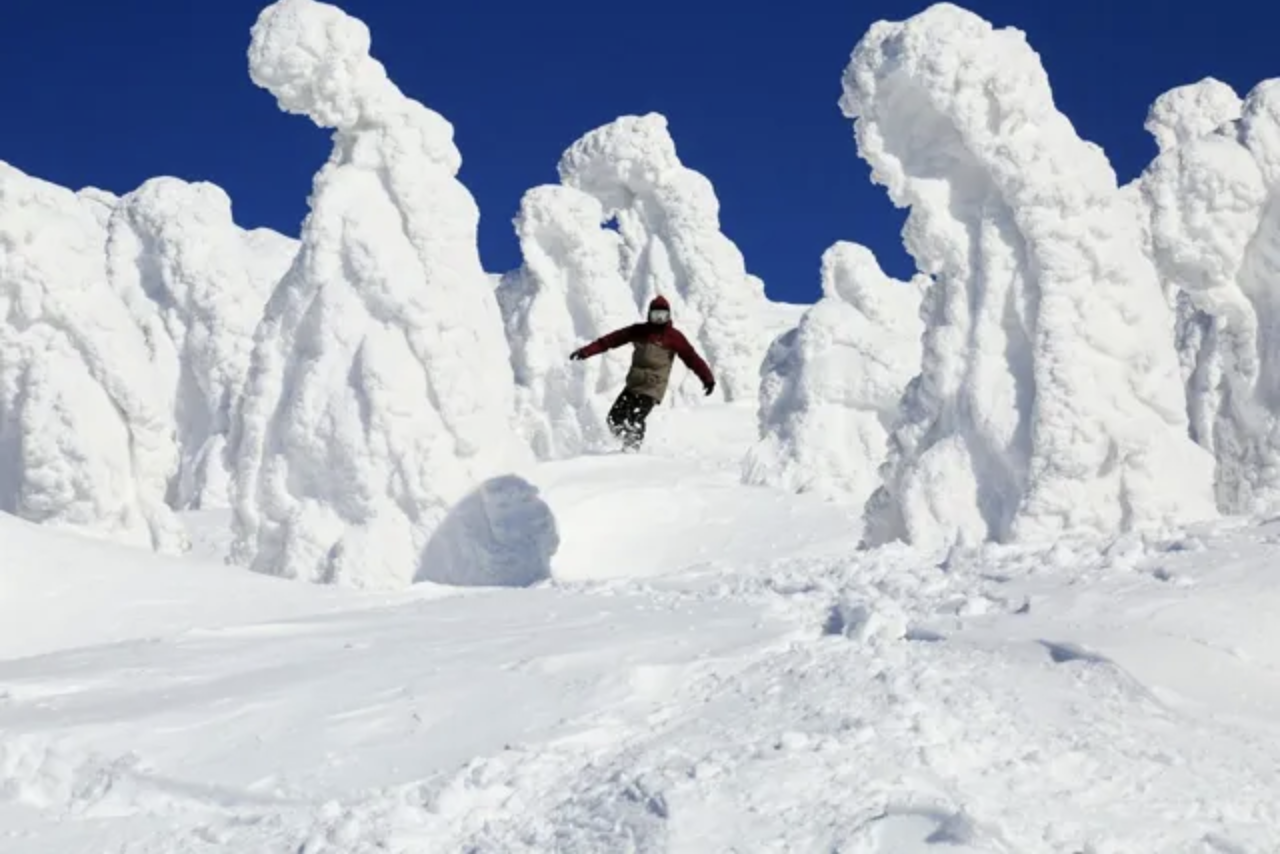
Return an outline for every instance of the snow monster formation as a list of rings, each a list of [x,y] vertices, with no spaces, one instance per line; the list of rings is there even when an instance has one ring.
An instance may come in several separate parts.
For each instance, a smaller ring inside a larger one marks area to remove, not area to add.
[[[1258,84],[1243,101],[1224,83],[1208,79],[1164,93],[1152,106],[1146,125],[1162,150],[1138,182],[1150,217],[1151,246],[1160,274],[1180,295],[1179,345],[1187,364],[1187,403],[1193,436],[1216,457],[1216,496],[1219,509],[1227,513],[1270,513],[1280,506],[1280,79]]]
[[[476,238],[478,211],[472,196],[456,177],[461,161],[448,121],[400,92],[370,53],[369,28],[334,6],[312,0],[282,0],[264,10],[253,28],[249,54],[251,79],[276,97],[280,107],[334,131],[333,154],[316,176],[298,256],[270,300],[258,335],[245,402],[233,436],[237,460],[234,555],[257,570],[295,578],[390,589],[418,580],[460,582],[467,569],[454,560],[432,563],[423,559],[432,536],[455,504],[480,490],[476,506],[485,508],[483,485],[499,475],[504,517],[533,518],[510,500],[537,502],[536,491],[515,489],[508,475],[529,456],[513,425],[513,389],[509,353],[491,280],[481,267]],[[529,524],[528,559],[545,563],[555,542],[544,525]],[[521,581],[539,575],[522,566]],[[436,553],[464,553],[436,545]]]
[[[854,121],[857,148],[897,206],[909,208],[905,246],[935,283],[926,294],[922,371],[906,392],[879,488],[866,505],[866,544],[902,539],[924,547],[1050,538],[1069,533],[1101,536],[1213,516],[1213,459],[1189,438],[1185,396],[1172,340],[1174,320],[1152,262],[1143,252],[1141,227],[1101,149],[1078,138],[1069,121],[1055,108],[1046,74],[1020,30],[999,29],[955,5],[938,4],[904,22],[877,22],[857,46],[844,75],[843,112]]]
[[[618,350],[586,362],[570,363],[566,354],[612,330],[637,322],[635,300],[621,272],[622,245],[619,233],[601,227],[603,211],[598,199],[570,187],[546,184],[526,192],[515,225],[524,261],[522,267],[505,276],[496,291],[512,353],[518,413],[523,433],[540,459],[559,459],[615,444],[606,427],[606,414],[625,377],[630,353]]]
[[[152,352],[153,369],[163,378],[182,459],[168,501],[176,509],[228,507],[231,464],[223,454],[232,416],[247,378],[254,333],[270,292],[287,269],[296,250],[295,241],[265,229],[245,233],[233,223],[231,200],[223,190],[207,182],[189,183],[173,178],[153,178],[115,203],[107,221],[107,271],[112,286],[130,308]]]
[[[112,196],[95,192],[82,197],[66,189],[28,176],[0,162],[0,510],[23,518],[149,549],[176,552],[186,548],[185,531],[166,503],[167,489],[179,463],[166,385],[125,301],[110,287],[104,261],[106,236],[103,224]]]
[[[742,253],[720,230],[718,201],[709,179],[681,164],[664,116],[652,113],[642,116],[624,116],[585,135],[566,151],[559,164],[561,183],[594,196],[602,205],[605,221],[615,221],[623,243],[623,270],[635,298],[635,323],[653,296],[661,294],[671,302],[675,321],[710,363],[725,401],[755,400],[760,362],[768,343],[761,314],[765,299],[762,281],[747,273]],[[692,403],[703,398],[699,383],[682,383],[677,373],[672,388],[676,397]]]
[[[922,327],[919,311],[927,276],[900,283],[884,274],[869,248],[841,241],[828,249],[822,257],[822,298],[805,312],[798,326],[775,340],[761,370],[759,414],[760,441],[748,452],[743,464],[743,482],[817,494],[862,506],[879,484],[878,475],[905,386],[919,371]]]

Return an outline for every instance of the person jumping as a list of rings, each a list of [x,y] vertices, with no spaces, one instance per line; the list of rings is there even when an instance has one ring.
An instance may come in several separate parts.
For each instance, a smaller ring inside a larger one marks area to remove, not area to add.
[[[609,411],[607,419],[611,433],[622,441],[624,450],[637,451],[644,439],[647,416],[664,398],[674,360],[677,356],[701,380],[706,395],[711,395],[715,387],[715,379],[709,367],[681,332],[672,325],[669,302],[659,294],[649,303],[647,322],[637,323],[611,332],[571,353],[570,360],[583,360],[627,344],[633,344],[631,365],[622,390]]]

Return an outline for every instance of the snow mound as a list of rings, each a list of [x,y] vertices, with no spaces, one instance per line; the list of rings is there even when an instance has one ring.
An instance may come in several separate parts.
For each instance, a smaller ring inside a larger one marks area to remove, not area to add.
[[[209,183],[189,183],[173,178],[157,178],[148,181],[116,203],[108,220],[107,271],[113,287],[129,306],[152,349],[153,364],[170,399],[181,452],[179,475],[168,502],[176,509],[228,506],[230,465],[222,456],[232,411],[245,384],[255,331],[271,289],[287,269],[295,248],[293,241],[262,229],[252,234],[241,231],[233,222],[231,201],[223,190]]]
[[[898,538],[924,546],[973,541],[1052,538],[1067,531],[1102,535],[1213,515],[1212,460],[1189,439],[1184,392],[1172,340],[1173,318],[1150,259],[1143,253],[1140,224],[1100,148],[1082,140],[1055,106],[1045,72],[1020,30],[997,30],[977,16],[950,4],[937,4],[905,22],[877,22],[857,46],[845,73],[842,109],[855,123],[858,149],[897,206],[910,208],[904,242],[920,268],[938,281],[926,297],[922,374],[904,396],[901,422],[893,433],[883,486],[867,504],[867,542],[874,545]]]
[[[551,578],[551,561],[560,543],[555,517],[535,486],[513,474],[488,480],[457,504],[435,531],[425,550],[425,558],[416,580],[463,586],[500,586],[523,587]]]
[[[918,314],[927,278],[922,276],[904,284],[885,275],[870,250],[854,243],[838,242],[825,252],[822,259],[822,298],[805,313],[798,326],[775,341],[764,361],[760,390],[759,423],[761,439],[747,454],[743,463],[743,483],[774,486],[797,492],[810,492],[859,504],[866,502],[878,484],[877,471],[887,452],[887,441],[905,385],[919,372],[922,325]]]
[[[298,256],[270,300],[258,334],[243,408],[232,432],[238,464],[234,488],[235,558],[264,573],[368,587],[403,587],[418,574],[429,538],[451,508],[481,481],[514,469],[526,459],[512,423],[514,396],[508,348],[491,280],[481,266],[476,241],[478,210],[470,192],[455,178],[461,162],[448,121],[400,93],[371,55],[368,27],[333,6],[308,0],[283,0],[263,10],[252,31],[249,69],[254,82],[274,93],[282,110],[302,114],[335,131],[331,158],[316,176]]]
[[[765,303],[763,282],[747,273],[742,253],[720,230],[718,199],[708,178],[680,164],[665,116],[652,113],[642,116],[624,116],[585,135],[565,152],[558,167],[562,183],[595,196],[602,203],[605,220],[615,220],[623,243],[623,271],[633,290],[636,310],[642,312],[652,297],[661,293],[671,302],[675,323],[704,354],[716,375],[721,396],[728,401],[753,399],[757,391],[759,366],[768,342],[762,317]],[[703,399],[700,385],[675,382],[671,387],[687,403]]]
[[[107,283],[102,200],[79,198],[71,191],[28,176],[0,162],[0,367],[0,509],[28,520],[77,529],[82,532],[148,548],[177,552],[186,546],[182,527],[165,502],[168,484],[177,467],[178,455],[164,383],[153,367],[152,356],[124,301]]]
[[[1152,250],[1162,277],[1182,294],[1180,347],[1187,361],[1187,402],[1193,436],[1216,456],[1216,493],[1219,509],[1229,513],[1268,512],[1280,504],[1280,306],[1274,296],[1280,261],[1280,79],[1259,84],[1242,103],[1224,84],[1210,80],[1161,95],[1151,112],[1161,120],[1147,123],[1163,150],[1139,180],[1150,218]]]
[[[633,297],[620,272],[621,242],[617,233],[601,227],[602,207],[598,199],[567,186],[549,185],[534,188],[525,194],[515,224],[524,260],[522,267],[505,277],[497,292],[511,350],[521,428],[538,457],[546,459],[564,458],[602,447],[609,437],[604,421],[613,397],[621,387],[627,368],[627,353],[612,352],[574,366],[566,356],[583,343],[637,320]]]

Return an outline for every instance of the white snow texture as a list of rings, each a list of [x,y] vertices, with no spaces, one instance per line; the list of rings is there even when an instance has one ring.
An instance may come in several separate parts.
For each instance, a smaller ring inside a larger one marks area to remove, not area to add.
[[[179,464],[167,385],[124,300],[109,286],[105,260],[105,218],[113,199],[107,194],[93,193],[81,198],[68,190],[28,176],[0,162],[0,511],[148,548],[173,551],[186,547],[183,529],[166,503],[167,487]]]
[[[1147,124],[1162,150],[1139,181],[1149,213],[1152,247],[1161,276],[1183,295],[1181,345],[1188,363],[1187,398],[1193,435],[1216,456],[1216,493],[1219,509],[1229,513],[1271,512],[1280,505],[1280,303],[1276,296],[1280,273],[1280,80],[1264,81],[1242,101],[1229,87],[1213,78],[1166,92],[1153,104]]]
[[[920,546],[1052,537],[1067,532],[1099,535],[1214,516],[1212,459],[1189,439],[1185,398],[1172,341],[1173,319],[1151,261],[1142,251],[1140,227],[1101,149],[1080,139],[1055,106],[1044,70],[1020,30],[1000,29],[951,4],[938,4],[906,22],[877,22],[857,46],[845,73],[842,109],[855,123],[858,150],[897,206],[910,208],[904,242],[922,270],[936,277],[924,308],[928,317],[921,376],[907,392],[880,488],[868,503],[866,541],[871,545],[900,537]]]
[[[286,270],[296,250],[295,242],[269,231],[243,232],[233,223],[231,201],[224,191],[209,183],[190,184],[173,178],[156,178],[145,183],[118,203],[108,221],[107,264],[111,284],[130,308],[151,347],[154,368],[163,379],[181,450],[180,469],[169,500],[174,509],[228,507],[230,466],[223,453],[233,411],[246,380],[254,332],[271,289]]]
[[[264,10],[253,28],[249,54],[251,79],[274,94],[281,108],[335,130],[332,157],[316,176],[298,256],[269,303],[258,336],[241,416],[234,428],[236,557],[261,572],[373,588],[404,586],[420,574],[427,541],[453,504],[484,479],[518,469],[528,451],[516,436],[509,352],[491,280],[480,265],[476,236],[478,210],[468,190],[455,179],[461,162],[448,121],[402,94],[371,55],[368,27],[333,6],[311,0],[283,0]]]
[[[762,316],[765,299],[762,281],[747,272],[741,251],[720,230],[718,199],[708,178],[680,163],[665,117],[654,112],[643,116],[624,116],[585,135],[567,150],[558,165],[562,183],[598,198],[606,220],[615,220],[624,245],[623,272],[633,291],[637,311],[641,313],[653,296],[661,294],[671,302],[674,322],[707,359],[717,377],[717,396],[727,401],[752,400],[757,391],[759,365],[768,343]],[[700,385],[675,378],[671,387],[675,396],[689,403],[704,399]]]
[[[811,492],[859,505],[865,502],[879,484],[877,475],[905,386],[920,370],[922,324],[918,316],[927,276],[900,283],[884,274],[869,248],[843,241],[826,250],[822,259],[822,298],[804,314],[798,326],[775,341],[763,363],[759,408],[760,440],[743,460],[744,483],[774,486],[798,492]]]
[[[586,342],[638,320],[634,298],[621,272],[622,248],[618,233],[602,227],[603,209],[598,199],[567,186],[547,185],[534,188],[524,195],[515,226],[524,260],[522,267],[506,276],[497,291],[512,355],[518,410],[523,433],[540,459],[565,458],[607,446],[606,414],[625,377],[629,356],[626,351],[613,351],[583,362],[570,363],[566,355]]]

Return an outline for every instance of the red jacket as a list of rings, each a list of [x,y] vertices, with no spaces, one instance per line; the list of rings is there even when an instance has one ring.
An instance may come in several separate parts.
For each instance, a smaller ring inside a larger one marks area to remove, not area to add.
[[[655,344],[674,353],[701,381],[706,388],[714,385],[714,377],[709,367],[683,334],[670,323],[660,325],[641,322],[611,332],[580,349],[578,353],[585,359],[627,344]]]

